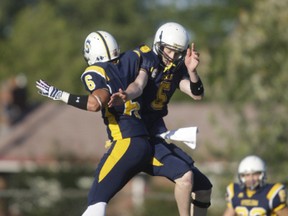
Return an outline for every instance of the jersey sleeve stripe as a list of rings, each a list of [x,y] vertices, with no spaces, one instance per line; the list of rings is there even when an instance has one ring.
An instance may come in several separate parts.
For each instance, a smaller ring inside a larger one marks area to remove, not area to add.
[[[86,73],[91,72],[99,74],[99,75],[108,81],[110,80],[110,79],[103,68],[98,66],[89,66],[89,68],[88,66],[82,75],[81,76],[81,80],[82,78]]]
[[[232,183],[230,183],[227,188],[228,196],[228,197],[230,201],[234,195],[234,184]]]
[[[284,203],[280,204],[280,205],[273,209],[273,212],[276,212],[286,207],[286,203]]]
[[[137,50],[133,50],[133,52],[135,52],[138,56],[139,58],[141,56],[140,52]]]
[[[266,197],[267,197],[267,198],[269,201],[269,206],[272,210],[273,205],[273,201],[274,197],[278,194],[281,189],[283,189],[283,185],[279,183],[276,183],[270,190]]]
[[[226,191],[227,189],[226,195],[227,207],[232,208],[233,208],[232,199],[234,196],[234,192],[235,194],[234,189],[234,183],[230,183],[227,187]]]

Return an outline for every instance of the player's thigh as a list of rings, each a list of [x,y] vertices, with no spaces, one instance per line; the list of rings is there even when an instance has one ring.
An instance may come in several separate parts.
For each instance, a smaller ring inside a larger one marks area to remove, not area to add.
[[[154,155],[152,163],[148,173],[154,176],[163,176],[173,181],[176,179],[181,177],[187,172],[191,169],[189,164],[188,164],[183,160],[174,154],[165,144],[159,143],[156,145],[154,145]]]
[[[176,145],[172,143],[171,144],[167,144],[167,147],[172,151],[174,155],[180,158],[185,161],[185,162],[191,166],[194,164],[194,161],[192,157],[186,153],[186,152]]]
[[[105,153],[100,162],[96,170],[95,175],[94,181],[90,191],[88,200],[90,205],[99,202],[107,202],[134,176],[138,173],[142,171],[147,164],[150,163],[149,157],[152,158],[151,152],[151,148],[149,143],[146,139],[140,138],[132,138],[130,139],[126,139],[120,140],[112,144],[109,150]]]

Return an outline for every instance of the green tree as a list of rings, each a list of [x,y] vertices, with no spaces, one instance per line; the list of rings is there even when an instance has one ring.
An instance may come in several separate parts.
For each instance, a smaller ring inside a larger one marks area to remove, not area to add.
[[[5,62],[2,64],[8,71],[9,76],[23,73],[27,76],[29,84],[28,86],[33,99],[36,91],[34,85],[35,81],[40,78],[49,80],[66,88],[73,85],[76,76],[80,77],[82,55],[80,42],[77,43],[77,37],[74,38],[73,31],[66,31],[69,29],[69,25],[66,20],[59,18],[53,7],[45,2],[42,2],[37,5],[25,8],[19,13],[13,27],[11,35],[7,44],[4,46],[5,50]]]
[[[288,111],[288,99],[286,95],[288,88],[287,84],[288,78],[287,72],[288,68],[287,60],[288,32],[286,26],[288,15],[285,9],[288,5],[286,0],[276,1],[268,0],[263,2],[255,2],[255,6],[253,12],[241,11],[239,19],[239,23],[235,31],[231,35],[227,44],[228,62],[223,79],[220,85],[225,86],[226,98],[230,105],[235,105],[235,109],[239,110],[240,124],[240,137],[234,149],[234,155],[241,153],[241,157],[245,154],[258,154],[266,160],[274,173],[280,176],[287,172],[288,161],[286,152],[288,140],[288,119],[287,115]],[[248,103],[252,105],[255,112],[252,116],[247,115],[246,109]]]

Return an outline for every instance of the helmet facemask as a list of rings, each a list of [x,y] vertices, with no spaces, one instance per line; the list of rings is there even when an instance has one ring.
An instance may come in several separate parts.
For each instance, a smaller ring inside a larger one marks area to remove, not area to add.
[[[186,50],[184,50],[184,51],[171,46],[162,42],[159,42],[155,45],[156,47],[157,54],[161,56],[161,57],[174,64],[177,65],[182,61],[183,61],[186,54]],[[164,48],[167,48],[175,52],[174,58],[169,57],[164,51]],[[163,63],[163,59],[161,59],[162,61]]]
[[[241,175],[239,172],[238,177],[242,188],[246,188],[251,190],[255,190],[258,187],[262,187],[265,183],[265,173],[263,172],[255,172],[253,173],[246,173],[247,174],[254,175],[252,174],[258,173],[260,174],[258,178],[257,182],[253,182],[251,183],[253,184],[248,187],[246,184],[245,173],[241,173]]]

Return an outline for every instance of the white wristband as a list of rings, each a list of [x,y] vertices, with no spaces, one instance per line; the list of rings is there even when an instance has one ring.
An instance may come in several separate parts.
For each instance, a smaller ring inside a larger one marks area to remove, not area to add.
[[[63,91],[60,99],[64,102],[67,103],[68,103],[69,98],[70,94],[70,93]]]

